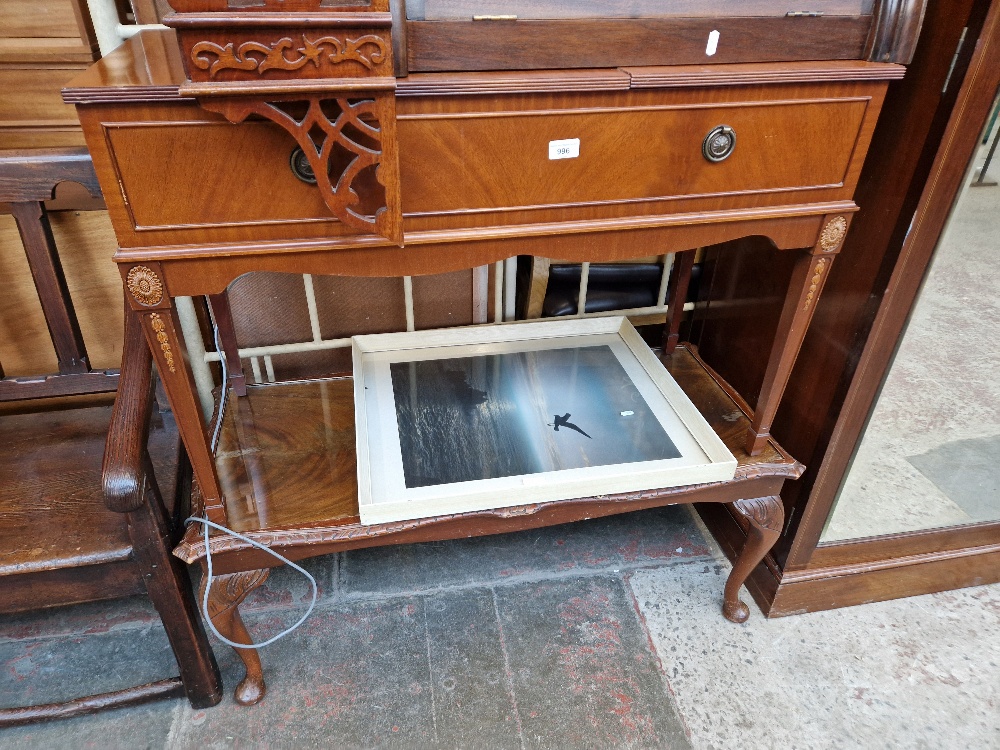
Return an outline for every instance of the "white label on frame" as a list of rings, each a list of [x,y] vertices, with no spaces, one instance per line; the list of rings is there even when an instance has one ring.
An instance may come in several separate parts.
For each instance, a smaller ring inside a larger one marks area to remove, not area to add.
[[[720,32],[718,30],[714,30],[709,33],[706,51],[706,56],[712,56],[716,53],[720,36]]]
[[[549,142],[549,160],[575,158],[579,157],[580,150],[580,138],[571,139],[555,140]]]

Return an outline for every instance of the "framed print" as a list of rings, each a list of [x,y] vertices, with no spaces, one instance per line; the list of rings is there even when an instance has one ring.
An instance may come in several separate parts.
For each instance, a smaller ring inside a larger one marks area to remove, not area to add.
[[[432,331],[355,336],[353,346],[359,509],[363,525],[615,493],[732,480],[737,461],[625,317],[579,320],[529,322]]]

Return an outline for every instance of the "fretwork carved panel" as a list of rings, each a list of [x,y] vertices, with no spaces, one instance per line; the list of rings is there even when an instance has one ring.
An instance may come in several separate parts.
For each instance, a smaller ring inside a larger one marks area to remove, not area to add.
[[[193,27],[182,17],[176,17],[169,22],[178,26],[178,41],[181,47],[186,71],[190,80],[198,82],[271,81],[311,79],[393,78],[393,65],[391,37],[388,29],[360,24],[330,23],[305,29],[265,29],[233,27],[224,31]]]
[[[236,125],[253,115],[265,118],[279,125],[294,137],[308,165],[308,169],[299,169],[299,177],[315,182],[332,214],[346,225],[360,232],[380,235],[401,246],[403,241],[394,97],[392,92],[367,94],[362,97],[319,93],[284,97],[268,101],[251,97],[205,97],[199,100],[204,109],[221,114]]]

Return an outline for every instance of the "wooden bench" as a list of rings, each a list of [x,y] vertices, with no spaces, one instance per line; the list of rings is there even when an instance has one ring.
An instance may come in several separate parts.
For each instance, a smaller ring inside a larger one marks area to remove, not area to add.
[[[17,224],[58,362],[58,372],[29,377],[5,377],[0,369],[0,534],[0,614],[148,593],[162,620],[179,665],[180,675],[148,684],[59,703],[0,709],[0,727],[70,716],[162,698],[186,695],[195,708],[218,704],[222,694],[221,679],[197,612],[186,567],[169,553],[181,529],[179,518],[190,483],[188,466],[170,416],[154,414],[151,357],[135,315],[126,310],[122,370],[92,370],[44,205],[60,182],[73,181],[100,195],[90,158],[84,148],[25,152],[0,152],[0,202],[8,202]]]

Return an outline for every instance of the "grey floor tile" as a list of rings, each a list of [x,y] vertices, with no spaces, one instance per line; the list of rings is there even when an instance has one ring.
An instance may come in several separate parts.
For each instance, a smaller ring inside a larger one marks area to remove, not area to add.
[[[147,628],[160,620],[149,598],[143,595],[128,598],[45,609],[0,616],[0,643],[13,640],[33,640],[51,637],[94,635],[109,632],[138,628]]]
[[[693,564],[633,573],[630,582],[696,750],[798,748],[805,750],[896,748],[903,750],[986,750],[1000,748],[1000,584],[768,620],[751,603],[751,620],[740,626],[723,619],[719,610],[720,587],[729,568]]]
[[[492,592],[488,589],[475,589],[426,597],[424,610],[427,622],[428,648],[435,720],[435,733],[438,747],[468,750],[501,750],[522,748],[513,696],[510,692]]]
[[[1000,463],[996,460],[1000,452],[1000,434],[989,437],[946,442],[922,454],[907,457],[908,461],[939,488],[942,492],[966,513],[971,521],[991,521],[1000,518]]]
[[[177,665],[162,627],[157,624],[143,629],[114,630],[97,635],[89,634],[78,637],[0,642],[0,707],[12,707],[64,701],[97,693],[119,690],[178,675]],[[78,718],[0,730],[0,748],[130,748],[163,747],[169,732],[174,711],[181,701],[170,700]]]
[[[340,586],[343,593],[376,592],[383,594],[415,592],[454,585],[482,583],[533,575],[546,577],[567,572],[581,572],[664,563],[676,559],[707,556],[710,551],[687,506],[671,506],[651,510],[547,528],[497,536],[352,551],[343,554],[340,572]]]
[[[113,710],[69,720],[62,720],[0,730],[0,746],[6,750],[144,750],[165,747],[173,719],[184,700],[167,700],[129,708]]]
[[[141,630],[118,631],[72,638],[58,638],[28,641],[11,641],[0,644],[0,708],[63,701],[100,692],[110,692],[178,675],[177,664],[162,626],[157,624]]]
[[[501,638],[509,657],[509,673],[526,748],[688,748],[689,744],[646,634],[637,619],[634,604],[622,581],[616,577],[600,577],[495,588],[502,631]]]
[[[430,746],[433,742],[433,718],[427,654],[426,628],[421,599],[399,598],[387,603],[362,603],[318,609],[300,630],[262,651],[268,694],[257,707],[237,707],[232,698],[232,689],[243,674],[242,667],[230,648],[219,646],[216,651],[228,693],[220,707],[196,712],[186,708],[179,720],[172,748],[256,747],[293,748],[410,748]],[[252,613],[246,618],[250,630],[259,641],[261,632],[276,633],[285,619],[272,613]]]

